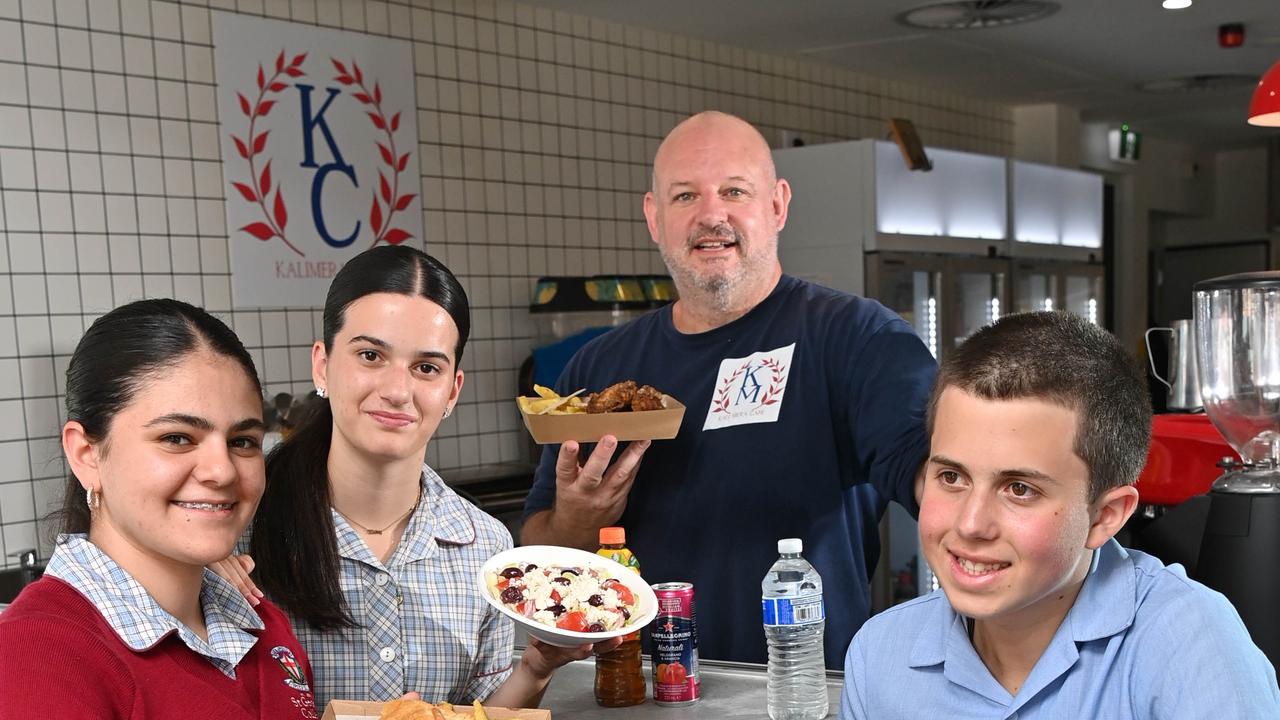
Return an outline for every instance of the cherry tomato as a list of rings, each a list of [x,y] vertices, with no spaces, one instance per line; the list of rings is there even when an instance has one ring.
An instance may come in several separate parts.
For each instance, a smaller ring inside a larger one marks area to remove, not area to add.
[[[617,594],[621,603],[625,605],[630,605],[634,603],[634,596],[630,590],[624,585],[619,582],[612,585],[611,587]]]
[[[583,612],[574,611],[566,613],[559,618],[556,623],[556,627],[566,630],[578,632],[584,632],[587,626]]]

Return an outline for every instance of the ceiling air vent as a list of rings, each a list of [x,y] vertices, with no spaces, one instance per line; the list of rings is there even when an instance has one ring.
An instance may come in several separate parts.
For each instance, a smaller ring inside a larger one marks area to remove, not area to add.
[[[897,22],[913,27],[937,30],[974,29],[998,27],[1035,21],[1051,15],[1059,10],[1061,4],[1045,0],[960,0],[921,6],[896,15]]]
[[[1189,76],[1144,82],[1135,86],[1139,91],[1158,94],[1170,94],[1193,93],[1234,90],[1250,88],[1257,84],[1257,77],[1240,74],[1201,74]]]

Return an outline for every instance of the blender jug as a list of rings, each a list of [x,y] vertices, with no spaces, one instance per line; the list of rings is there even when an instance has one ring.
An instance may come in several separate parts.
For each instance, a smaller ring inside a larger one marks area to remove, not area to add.
[[[1275,666],[1280,664],[1280,574],[1274,572],[1280,560],[1280,329],[1280,272],[1257,272],[1204,280],[1193,287],[1194,323],[1202,400],[1209,419],[1242,459],[1236,464],[1229,457],[1219,464],[1228,470],[1211,487],[1208,517],[1197,563],[1198,579],[1223,593],[1235,606],[1255,642]]]
[[[1206,414],[1227,441],[1241,456],[1244,466],[1236,472],[1239,489],[1251,488],[1257,491],[1279,491],[1277,465],[1280,460],[1280,272],[1259,272],[1221,277],[1197,283],[1194,288],[1195,333],[1201,397]]]

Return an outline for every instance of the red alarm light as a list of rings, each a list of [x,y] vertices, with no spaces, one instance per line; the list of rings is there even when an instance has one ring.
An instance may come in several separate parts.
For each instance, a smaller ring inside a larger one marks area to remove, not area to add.
[[[1218,26],[1218,40],[1220,47],[1227,48],[1235,48],[1243,45],[1245,36],[1244,25],[1240,23],[1229,23]]]

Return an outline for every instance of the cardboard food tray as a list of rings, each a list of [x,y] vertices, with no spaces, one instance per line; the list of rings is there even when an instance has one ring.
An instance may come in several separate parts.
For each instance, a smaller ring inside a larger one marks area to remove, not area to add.
[[[537,444],[553,444],[568,441],[595,442],[605,435],[613,435],[620,441],[672,439],[677,435],[686,406],[664,394],[664,409],[638,412],[633,411],[595,414],[581,413],[555,415],[551,414],[540,415],[530,414],[517,402],[526,427]]]
[[[321,720],[366,720],[378,718],[384,705],[382,702],[338,700],[332,700],[327,707]],[[551,712],[546,709],[511,709],[485,706],[485,712],[491,720],[551,720]],[[455,712],[472,717],[473,709],[470,705],[454,705]]]

